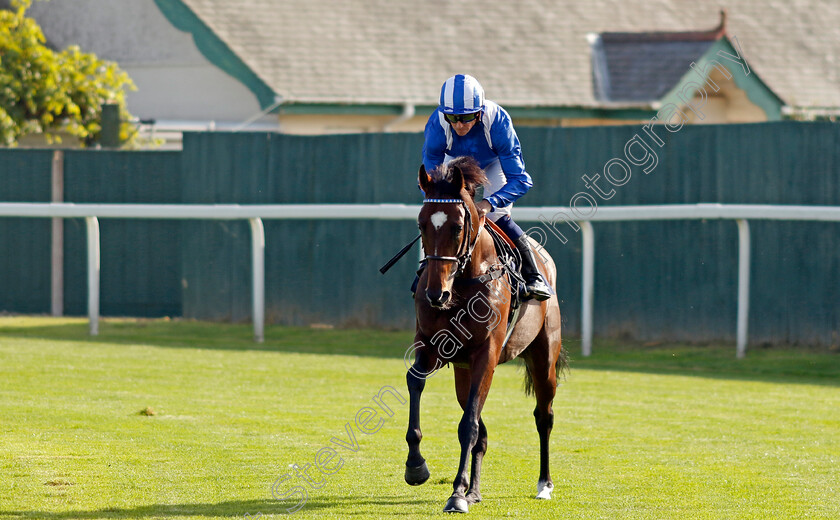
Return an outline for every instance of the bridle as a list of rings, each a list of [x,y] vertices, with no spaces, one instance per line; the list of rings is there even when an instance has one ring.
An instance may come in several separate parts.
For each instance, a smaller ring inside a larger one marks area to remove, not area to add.
[[[465,225],[466,231],[457,251],[455,256],[446,256],[430,255],[424,251],[425,255],[423,262],[430,260],[436,260],[456,262],[457,266],[456,277],[460,275],[464,270],[469,262],[473,251],[477,243],[480,232],[480,226],[474,238],[470,239],[473,229],[471,214],[467,203],[462,199],[455,198],[451,199],[437,199],[433,198],[423,200],[423,204],[432,203],[450,203],[461,204],[465,212]]]

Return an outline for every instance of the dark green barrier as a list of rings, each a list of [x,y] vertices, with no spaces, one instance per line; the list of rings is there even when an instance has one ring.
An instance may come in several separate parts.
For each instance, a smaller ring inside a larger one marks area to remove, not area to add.
[[[577,128],[521,128],[520,134],[527,165],[536,185],[518,204],[522,206],[564,206],[578,192],[591,193],[580,176],[601,174],[600,187],[616,190],[609,202],[594,198],[600,205],[699,203],[703,202],[840,205],[840,126],[831,123],[785,123],[693,126],[670,134],[661,126],[654,129],[665,144],[655,147],[640,126]],[[66,170],[66,200],[77,202],[295,203],[420,203],[415,181],[423,138],[418,134],[370,134],[308,137],[258,133],[187,133],[183,152],[68,152]],[[737,233],[734,221],[676,221],[668,222],[594,223],[596,253],[595,334],[657,340],[734,340],[737,284]],[[376,270],[416,234],[413,221],[266,221],[266,303],[268,323],[359,325],[412,327],[414,318],[408,290],[417,261],[413,250],[384,277]],[[251,318],[250,233],[246,222],[145,222],[102,220],[102,314],[160,315],[181,313],[186,317],[242,321]],[[840,241],[837,224],[753,221],[750,342],[840,344]],[[0,302],[11,312],[48,312],[49,303],[49,224],[32,219],[0,220],[0,241],[18,246],[20,255],[3,255]],[[0,151],[0,198],[7,200],[49,200],[49,151]],[[566,227],[567,244],[551,235],[546,246],[558,264],[558,285],[566,333],[578,333],[580,314],[581,240]],[[603,180],[603,166],[612,158],[623,158],[625,144],[638,133],[658,154],[658,165],[649,175],[634,166],[626,184],[614,188]],[[84,238],[82,221],[67,221],[67,312],[84,314]]]
[[[181,314],[180,223],[172,221],[101,219],[101,314],[106,315],[156,316]],[[181,153],[165,152],[74,151],[64,151],[64,200],[68,202],[135,203],[144,202],[180,202]],[[4,252],[0,257],[0,311],[27,313],[50,313],[50,253],[51,235],[50,218],[29,219],[1,218],[0,223],[0,239]],[[0,150],[0,200],[19,202],[49,202],[51,198],[51,161],[53,152],[48,150]],[[83,219],[66,219],[64,229],[64,309],[66,315],[83,315],[87,313],[86,235]]]
[[[737,286],[737,234],[735,222],[593,223],[596,239],[595,334],[654,340],[734,340]],[[634,166],[630,179],[604,204],[618,205],[720,202],[724,203],[840,205],[840,126],[834,124],[785,122],[768,124],[691,126],[671,134],[658,127],[665,144],[655,148],[660,163],[649,175]],[[752,276],[749,332],[751,342],[840,344],[840,223],[752,221]],[[586,128],[524,129],[520,131],[528,167],[538,186],[521,199],[521,205],[567,205],[575,192],[588,191],[580,176],[601,173],[600,185],[605,190],[612,185],[603,181],[603,166],[613,157],[624,158],[624,145],[636,134],[645,135],[639,126]],[[579,319],[579,237],[571,238],[567,246],[554,239],[548,248],[560,264],[569,265],[569,304],[564,309],[571,330],[577,330]]]
[[[398,134],[303,137],[278,134],[186,134],[184,152],[185,168],[183,199],[192,203],[341,203],[420,202],[415,178],[420,159],[421,135]],[[377,271],[399,248],[415,236],[416,225],[410,222],[326,221],[266,221],[266,305],[268,321],[291,324],[324,323],[409,327],[413,325],[409,287],[417,259],[415,252],[384,276]],[[243,320],[250,318],[250,236],[247,222],[184,222],[184,315],[189,317]]]
[[[0,296],[0,311],[10,311],[24,313],[49,313],[51,304],[51,224],[49,219],[33,218],[5,218],[0,218]],[[53,152],[48,150],[16,150],[0,149],[0,202],[49,202],[51,198],[51,164]]]
[[[100,311],[103,316],[181,316],[181,274],[180,267],[181,245],[181,224],[177,221],[112,219],[100,219],[101,266],[100,283]],[[181,153],[170,152],[68,151],[65,156],[65,199],[72,202],[127,203],[178,203],[180,199]],[[86,240],[84,220],[68,219],[65,224],[65,314],[87,314]]]

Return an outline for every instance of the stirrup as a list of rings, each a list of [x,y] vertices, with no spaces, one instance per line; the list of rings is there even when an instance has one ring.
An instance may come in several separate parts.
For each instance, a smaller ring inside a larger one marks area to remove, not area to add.
[[[533,299],[539,301],[544,301],[549,299],[553,295],[551,290],[545,282],[542,276],[538,274],[535,280],[525,282],[523,299]]]

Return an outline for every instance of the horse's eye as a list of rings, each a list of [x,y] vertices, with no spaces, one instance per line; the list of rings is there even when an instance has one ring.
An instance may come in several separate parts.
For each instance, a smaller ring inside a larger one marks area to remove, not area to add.
[[[455,225],[451,228],[453,229],[453,233],[458,234],[463,230],[463,226],[459,225]]]

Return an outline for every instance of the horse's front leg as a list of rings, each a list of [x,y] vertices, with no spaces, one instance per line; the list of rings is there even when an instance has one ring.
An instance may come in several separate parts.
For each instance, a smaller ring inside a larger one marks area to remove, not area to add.
[[[480,477],[482,461],[487,449],[487,431],[484,422],[479,415],[479,435],[477,441],[472,449],[472,457],[470,473],[470,481],[469,488],[465,497],[468,504],[471,505],[482,500],[480,489]],[[460,405],[463,411],[467,410],[470,388],[470,373],[468,368],[454,367],[456,394]]]
[[[410,406],[408,427],[406,435],[406,441],[408,445],[408,456],[406,461],[405,480],[409,485],[420,485],[426,482],[430,475],[427,465],[420,451],[420,443],[422,439],[422,434],[420,426],[420,398],[425,386],[426,377],[430,376],[438,367],[430,368],[430,358],[421,346],[416,352],[414,365],[407,371],[406,380],[409,394]]]
[[[468,512],[468,501],[465,495],[470,484],[469,465],[473,450],[480,438],[480,415],[490,387],[496,363],[491,362],[486,349],[483,355],[472,361],[470,369],[470,388],[468,400],[458,430],[461,451],[458,471],[453,484],[453,492],[444,508],[444,512]],[[474,473],[473,478],[478,484],[478,475]]]

